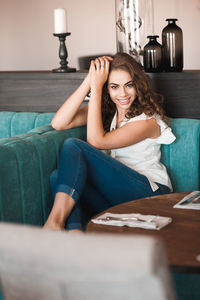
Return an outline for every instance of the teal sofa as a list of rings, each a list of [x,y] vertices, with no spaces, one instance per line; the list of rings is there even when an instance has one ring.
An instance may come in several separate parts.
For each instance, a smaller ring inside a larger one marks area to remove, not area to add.
[[[84,126],[68,130],[57,131],[52,128],[50,123],[54,113],[28,113],[0,112],[0,215],[0,221],[4,222],[19,223],[41,226],[43,225],[51,209],[53,202],[49,182],[49,175],[59,164],[59,155],[64,140],[70,137],[74,137],[86,140],[86,129]],[[173,145],[162,145],[162,160],[166,165],[172,181],[174,192],[179,192],[196,190],[200,190],[200,120],[188,119],[170,119],[170,125],[177,138]],[[198,274],[180,274],[174,273],[174,280],[180,300],[184,299],[199,299],[199,290],[200,278]]]
[[[52,206],[53,201],[49,184],[49,175],[59,165],[59,154],[64,140],[70,137],[75,137],[86,140],[86,130],[85,126],[68,130],[57,131],[52,128],[50,122],[55,113],[0,112],[0,213],[0,221],[4,221],[36,225],[43,225],[47,217]],[[200,120],[188,119],[170,119],[170,125],[177,138],[175,142],[170,145],[162,145],[162,160],[166,166],[172,180],[174,192],[179,192],[196,190],[200,190]]]

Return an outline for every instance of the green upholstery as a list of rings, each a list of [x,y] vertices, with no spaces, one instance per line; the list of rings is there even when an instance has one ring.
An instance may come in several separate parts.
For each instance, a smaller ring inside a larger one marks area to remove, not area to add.
[[[25,133],[29,131],[33,128],[41,126],[48,124],[50,124],[51,120],[55,113],[45,113],[23,112],[9,112],[1,111],[0,114],[0,138],[12,137],[13,136],[20,134]]]
[[[176,289],[177,299],[178,300],[199,300],[200,298],[200,274],[196,273],[191,273],[175,272],[173,273],[172,273],[174,285]]]
[[[49,183],[49,174],[58,166],[59,152],[64,140],[72,136],[85,139],[85,127],[70,130],[58,131],[53,130],[51,126],[45,126],[43,127],[32,131],[26,134],[0,140],[0,161],[1,165],[0,172],[0,220],[5,221],[29,224],[42,225],[46,219],[52,205],[52,201]]]
[[[0,300],[3,300],[3,298],[4,300],[3,295],[0,287]]]
[[[162,145],[162,160],[167,168],[169,174],[172,181],[174,192],[182,192],[194,190],[198,190],[200,187],[200,120],[190,119],[175,119],[170,119],[170,125],[176,137],[175,142],[169,145]]]

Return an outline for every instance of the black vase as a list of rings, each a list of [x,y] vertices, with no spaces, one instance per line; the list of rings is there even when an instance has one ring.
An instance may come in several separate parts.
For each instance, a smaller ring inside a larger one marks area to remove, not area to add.
[[[149,38],[149,42],[144,46],[143,60],[145,73],[146,72],[162,72],[163,70],[163,52],[162,45],[158,43],[157,38],[160,36],[156,35],[150,35],[146,37]]]
[[[166,19],[167,22],[168,20],[168,25],[163,29],[162,34],[162,42],[164,53],[164,70],[169,72],[170,71],[178,72],[182,71],[183,67],[183,34],[181,28],[176,25],[176,23],[177,19]]]

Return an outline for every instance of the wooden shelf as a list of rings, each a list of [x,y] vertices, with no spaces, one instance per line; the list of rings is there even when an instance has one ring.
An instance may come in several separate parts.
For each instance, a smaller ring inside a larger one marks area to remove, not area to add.
[[[55,112],[80,84],[87,74],[87,70],[83,70],[72,73],[53,73],[50,71],[10,71],[0,72],[0,110],[17,111]],[[152,81],[153,90],[163,95],[165,100],[166,112],[169,117],[190,118],[200,119],[200,70],[185,70],[182,72],[174,72],[148,73]]]

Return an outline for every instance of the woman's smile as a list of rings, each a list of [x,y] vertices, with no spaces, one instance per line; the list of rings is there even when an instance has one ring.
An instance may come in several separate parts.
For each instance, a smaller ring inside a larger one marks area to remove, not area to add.
[[[131,97],[123,99],[118,99],[118,100],[121,105],[128,105],[130,103],[131,99]]]

